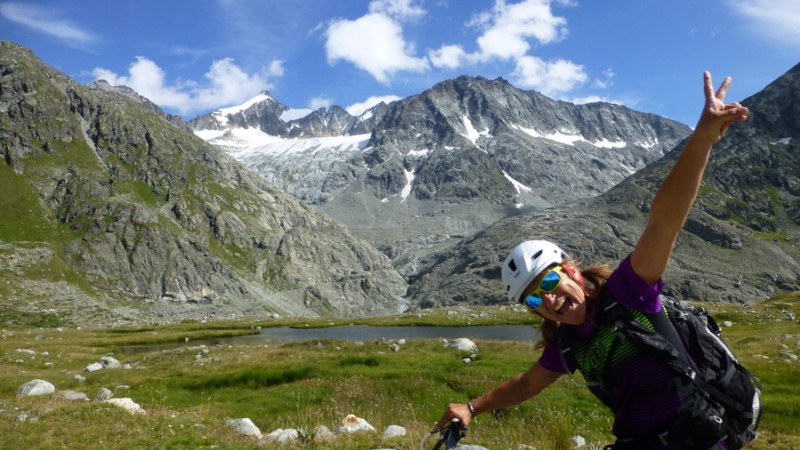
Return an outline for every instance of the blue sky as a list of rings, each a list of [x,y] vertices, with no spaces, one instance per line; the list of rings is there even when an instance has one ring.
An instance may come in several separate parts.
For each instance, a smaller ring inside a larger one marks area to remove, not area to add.
[[[726,74],[734,77],[728,100],[741,100],[757,92],[800,61],[800,1],[794,0],[229,0],[45,0],[0,1],[0,38],[29,47],[45,62],[84,84],[98,78],[130,86],[168,111],[189,118],[227,106],[240,104],[267,89],[276,100],[296,109],[337,104],[356,114],[379,99],[391,100],[417,94],[441,81],[463,75],[505,78],[518,88],[538,91],[553,98],[581,103],[600,99],[672,118],[693,127],[702,105],[702,70],[711,70],[717,84]]]

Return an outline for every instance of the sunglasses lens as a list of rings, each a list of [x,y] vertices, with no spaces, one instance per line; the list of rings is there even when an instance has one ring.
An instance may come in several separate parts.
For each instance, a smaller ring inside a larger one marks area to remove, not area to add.
[[[540,284],[539,290],[546,292],[551,292],[557,287],[561,280],[560,275],[555,271],[550,271],[544,277]]]
[[[527,307],[534,310],[540,307],[542,303],[542,301],[541,297],[536,294],[530,294],[532,295],[528,295],[525,299],[525,303]]]
[[[542,305],[542,299],[539,293],[544,292],[548,293],[554,291],[560,283],[561,277],[557,268],[547,272],[540,283],[538,288],[532,293],[525,298],[525,305],[529,308],[534,310],[538,308]]]

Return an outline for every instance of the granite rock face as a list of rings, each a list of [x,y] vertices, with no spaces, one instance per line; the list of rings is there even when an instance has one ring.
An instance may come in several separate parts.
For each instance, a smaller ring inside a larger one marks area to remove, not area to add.
[[[741,102],[752,110],[748,121],[732,125],[724,139],[715,146],[698,198],[677,243],[665,277],[665,294],[682,299],[744,303],[755,303],[782,292],[800,290],[800,149],[800,69],[798,65],[754,96]],[[649,165],[598,197],[502,220],[444,250],[432,253],[419,262],[416,275],[410,278],[409,298],[420,307],[456,304],[506,303],[500,280],[500,265],[510,250],[522,240],[541,238],[553,240],[585,265],[596,263],[616,264],[631,251],[644,227],[652,197],[683,147],[679,145],[662,159]]]
[[[535,92],[519,90],[506,81],[463,76],[437,84],[418,95],[376,106],[355,118],[336,106],[315,111],[302,118],[289,120],[288,108],[266,93],[241,107],[215,112],[191,121],[190,125],[201,135],[291,194],[342,222],[354,233],[369,240],[393,259],[394,264],[407,278],[415,275],[422,257],[503,218],[598,195],[665,154],[691,132],[684,124],[608,103],[579,105],[556,101]],[[263,133],[261,141],[246,142],[254,130]]]
[[[219,314],[366,315],[391,313],[402,309],[406,283],[384,255],[327,216],[309,208],[184,129],[132,94],[98,84],[83,86],[43,64],[28,50],[6,41],[0,43],[0,171],[7,210],[0,222],[0,257],[15,260],[19,271],[0,275],[15,285],[20,310],[37,301],[75,316],[114,309],[120,316],[133,317],[140,311],[166,311],[178,318]],[[23,275],[32,271],[46,271],[39,279]]]

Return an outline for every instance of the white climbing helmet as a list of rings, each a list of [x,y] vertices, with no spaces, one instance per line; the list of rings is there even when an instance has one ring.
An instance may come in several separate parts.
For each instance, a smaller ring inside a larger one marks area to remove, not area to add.
[[[553,265],[562,263],[568,256],[564,251],[551,242],[543,240],[524,241],[513,249],[502,265],[501,274],[508,298],[514,301],[520,301],[520,296],[529,284],[544,270]]]

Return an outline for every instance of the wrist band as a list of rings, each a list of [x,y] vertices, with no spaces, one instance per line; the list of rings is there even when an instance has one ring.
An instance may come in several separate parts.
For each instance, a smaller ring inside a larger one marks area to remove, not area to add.
[[[472,417],[473,415],[473,418],[476,414],[474,406],[470,403],[472,402],[470,400],[467,404],[468,409]]]

